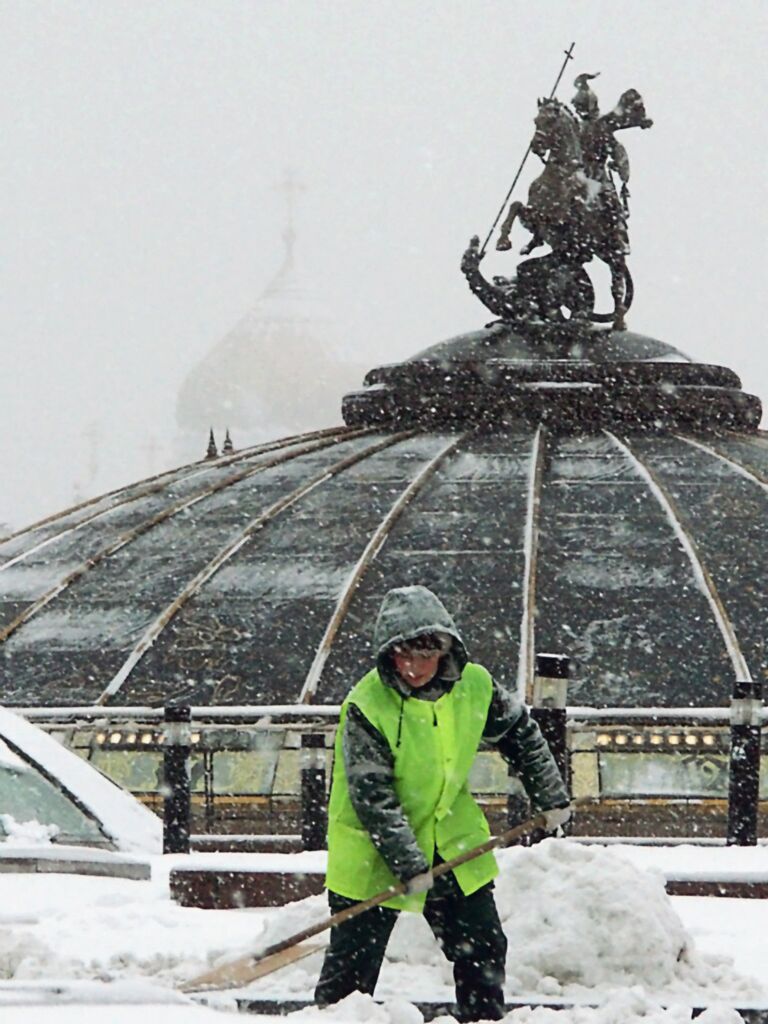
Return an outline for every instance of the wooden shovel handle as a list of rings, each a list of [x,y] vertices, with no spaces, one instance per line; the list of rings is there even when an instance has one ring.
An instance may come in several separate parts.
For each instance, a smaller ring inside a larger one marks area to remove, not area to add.
[[[376,895],[332,915],[322,921],[268,947],[261,953],[253,957],[254,963],[300,943],[328,929],[406,892],[407,883],[399,882]],[[433,869],[433,877],[437,878],[459,866],[480,856],[496,848],[507,846],[516,839],[537,829],[544,829],[546,822],[544,814],[539,814],[495,837],[492,837],[484,843],[440,864]]]
[[[213,989],[240,986],[271,973],[316,951],[316,946],[301,946],[305,941],[321,932],[360,914],[406,891],[407,883],[400,882],[371,898],[351,906],[298,933],[270,946],[260,954],[242,957],[190,980],[180,987],[183,992],[199,992]],[[441,862],[433,871],[433,877],[439,877],[454,868],[498,847],[504,846],[537,828],[545,828],[546,820],[542,813],[527,821],[446,862]]]

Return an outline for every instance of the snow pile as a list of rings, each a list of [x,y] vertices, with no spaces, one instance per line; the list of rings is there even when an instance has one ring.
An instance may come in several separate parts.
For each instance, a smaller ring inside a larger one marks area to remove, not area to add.
[[[709,1003],[721,999],[738,1005],[766,998],[766,988],[735,970],[729,956],[700,953],[678,917],[659,873],[642,871],[613,850],[552,839],[531,848],[516,847],[498,854],[501,872],[496,884],[496,900],[508,940],[506,991],[510,997],[520,994],[600,1002],[610,990],[627,989],[654,993],[666,1002]],[[392,934],[376,993],[382,1001],[406,993],[411,1000],[453,1000],[452,968],[443,955],[422,916],[402,913]],[[319,953],[259,981],[252,991],[265,998],[311,998],[320,965]],[[306,907],[305,916],[290,922],[297,926],[316,920],[318,897],[293,905],[292,911]],[[269,942],[286,935],[270,922]]]
[[[612,850],[554,839],[532,848],[516,848],[499,854],[502,871],[496,887],[497,902],[509,941],[506,990],[509,998],[548,999],[576,1004],[571,1010],[517,1010],[507,1016],[508,1024],[628,1024],[682,1024],[691,1020],[690,1007],[722,1002],[734,1006],[765,1001],[765,989],[736,972],[727,956],[700,954],[676,914],[659,875],[641,871]],[[154,882],[75,876],[11,875],[0,875],[0,978],[19,983],[43,979],[152,982],[167,989],[246,952],[254,953],[327,917],[326,899],[321,895],[276,909],[213,911],[179,907],[170,901],[162,873],[173,860],[157,860]],[[376,994],[381,1006],[358,994],[325,1012],[312,1007],[292,1017],[298,1024],[370,1021],[374,1024],[421,1024],[415,1001],[454,1001],[452,971],[421,915],[402,914],[395,927]],[[262,999],[311,999],[322,956],[322,950],[254,983],[247,994]],[[735,1024],[739,1019],[728,1009],[711,1007],[701,1024]],[[222,992],[211,1005],[226,1006],[232,994]],[[760,911],[762,901],[750,900],[745,910]],[[716,907],[711,926],[722,932]],[[758,930],[766,924],[765,912],[753,925]],[[327,941],[327,932],[310,941]],[[713,948],[728,948],[726,939]]]
[[[506,990],[510,993],[535,993],[546,996],[589,996],[597,990],[638,987],[674,998],[724,998],[742,1001],[764,997],[765,989],[757,982],[736,973],[729,958],[700,954],[675,912],[660,873],[641,871],[611,850],[550,839],[532,848],[513,848],[499,853],[501,872],[496,884],[496,901],[508,941]],[[433,968],[443,986],[452,986],[452,973],[421,916],[403,914],[393,933],[382,978],[387,990],[403,991],[402,982],[421,996],[424,967]]]
[[[208,955],[206,964],[178,975],[184,982],[209,968],[222,965],[236,958],[248,955],[258,955],[265,949],[326,919],[329,913],[326,897],[318,895],[289,904],[277,910],[264,912],[265,916],[255,919],[252,931],[241,945],[217,950]],[[320,968],[322,954],[328,939],[327,931],[306,942],[317,947],[318,953],[310,956],[296,965],[279,971],[276,975],[282,996],[301,998],[311,998]],[[259,991],[262,995],[265,989],[260,985]],[[210,914],[209,910],[201,913]]]
[[[93,876],[0,873],[0,980],[35,981],[43,979],[152,980],[169,987],[204,970],[212,962],[258,943],[266,921],[260,912],[215,912],[177,907],[168,897],[166,889],[153,883]]]
[[[0,995],[4,1024],[70,1024],[101,1024],[106,1019],[112,1024],[134,1024],[140,1014],[150,1020],[161,1019],[167,1024],[212,1024],[234,1020],[234,1016],[188,1002],[165,1001],[163,992],[135,984],[114,983],[92,991],[62,992],[50,993],[50,1001],[16,1005],[13,992],[11,1005],[5,1006]],[[642,994],[630,991],[613,995],[599,1008],[577,1008],[558,1011],[546,1008],[518,1009],[506,1015],[502,1024],[690,1024],[693,1011],[680,1005],[666,1009]],[[284,1016],[258,1016],[263,1024],[403,1024],[423,1024],[424,1017],[417,1008],[401,998],[378,1003],[368,996],[355,993],[337,1005],[323,1010],[312,1007]],[[742,1017],[733,1009],[722,1005],[710,1007],[695,1019],[699,1024],[743,1024]],[[434,1024],[456,1024],[454,1016],[435,1017]]]
[[[35,820],[19,822],[10,814],[0,814],[0,839],[6,846],[17,847],[24,847],[49,846],[60,830],[56,824],[43,824]]]
[[[259,935],[256,953],[326,919],[330,915],[325,895],[319,895],[306,898],[270,912],[262,924],[263,929]],[[252,941],[243,952],[253,953],[255,948]],[[318,935],[317,942],[327,941],[328,933]]]
[[[418,1008],[403,998],[391,998],[379,1003],[370,996],[355,992],[334,1006],[321,1010],[316,1007],[311,1007],[292,1013],[280,1018],[282,1022],[289,1021],[298,1024],[355,1024],[423,1024],[424,1018]],[[453,1024],[454,1018],[450,1017],[441,1020]],[[270,1017],[266,1020],[276,1020],[277,1018]]]
[[[582,1007],[562,1010],[541,1007],[515,1009],[504,1017],[502,1024],[688,1024],[692,1019],[692,1009],[680,1005],[663,1008],[658,1002],[638,991],[631,990],[611,995],[599,1008]],[[323,1010],[312,1007],[280,1017],[261,1017],[264,1023],[281,1021],[293,1024],[423,1024],[424,1018],[417,1008],[401,999],[393,999],[380,1004],[369,996],[355,993],[337,1005]],[[743,1024],[743,1019],[737,1011],[723,1004],[708,1008],[696,1018],[697,1024]],[[434,1018],[433,1024],[455,1024],[455,1017],[446,1015]]]
[[[602,1006],[595,1008],[584,1007],[567,1010],[556,1010],[540,1007],[532,1009],[522,1008],[507,1014],[503,1020],[503,1024],[686,1024],[693,1020],[693,1011],[688,1006],[676,1005],[664,1008],[654,999],[647,997],[644,993],[631,990],[611,995]],[[722,1004],[710,1006],[695,1018],[697,1024],[744,1024],[742,1016],[733,1008]],[[435,1019],[434,1024],[453,1024],[453,1019],[449,1017]]]
[[[30,961],[42,964],[48,962],[49,957],[53,958],[52,969],[56,966],[56,960],[52,950],[32,934],[24,930],[19,930],[8,928],[0,928],[0,980],[11,979],[24,976],[23,964]]]
[[[691,981],[694,988],[706,981],[705,977],[692,977],[691,968],[697,957],[665,890],[662,876],[639,870],[622,858],[600,847],[587,847],[552,839],[531,849],[511,849],[500,856],[502,871],[497,884],[497,904],[509,942],[507,966],[508,982],[513,990],[558,993],[575,985],[589,987],[642,985],[655,991],[672,987],[677,980]]]

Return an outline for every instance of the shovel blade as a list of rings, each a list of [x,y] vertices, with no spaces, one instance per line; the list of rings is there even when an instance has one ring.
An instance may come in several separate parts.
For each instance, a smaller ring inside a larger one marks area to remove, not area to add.
[[[240,988],[256,980],[317,952],[324,948],[323,943],[302,943],[265,957],[246,956],[222,965],[192,979],[180,985],[180,991],[186,993],[210,991],[220,989]]]

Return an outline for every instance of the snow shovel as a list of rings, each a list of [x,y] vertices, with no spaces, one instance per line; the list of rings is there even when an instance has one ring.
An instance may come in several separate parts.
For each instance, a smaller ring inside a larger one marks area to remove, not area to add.
[[[306,940],[330,928],[406,892],[406,883],[401,882],[366,900],[345,909],[295,934],[269,946],[261,953],[247,955],[215,968],[182,984],[179,989],[185,993],[189,993],[241,987],[322,949],[322,944],[305,944]],[[475,847],[433,868],[433,877],[439,877],[456,867],[496,848],[507,846],[516,839],[537,829],[544,829],[546,821],[544,814],[540,814]]]

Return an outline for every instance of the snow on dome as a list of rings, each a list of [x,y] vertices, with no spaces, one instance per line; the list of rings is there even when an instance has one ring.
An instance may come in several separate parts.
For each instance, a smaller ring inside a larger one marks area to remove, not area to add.
[[[590,798],[575,826],[583,835],[723,835],[727,786],[727,709],[734,681],[759,677],[767,614],[765,523],[768,512],[768,434],[756,432],[761,403],[743,392],[737,375],[724,367],[687,362],[659,362],[669,345],[631,332],[544,338],[497,326],[454,338],[409,361],[371,369],[361,391],[345,396],[346,426],[240,450],[255,434],[221,411],[198,420],[196,447],[211,426],[232,426],[238,451],[180,468],[37,524],[0,545],[0,681],[6,706],[40,709],[49,721],[60,720],[68,708],[102,703],[106,712],[176,703],[204,707],[337,706],[370,666],[370,639],[383,594],[391,587],[423,583],[442,598],[468,641],[472,658],[523,696],[533,675],[536,652],[553,651],[570,658],[568,705],[604,711],[606,742],[597,747],[580,719],[572,731],[574,790]],[[278,332],[305,331],[315,321],[288,316],[272,290],[251,320],[210,363],[212,378],[243,392],[224,395],[229,412],[258,393],[275,400],[274,429],[286,405],[270,379],[306,372],[325,398],[339,393],[310,359],[313,341],[303,357]],[[633,741],[614,729],[628,708],[678,712],[723,710],[706,733],[695,724],[661,744],[648,721],[632,727]],[[254,795],[297,772],[293,750],[285,746],[254,767],[249,784]],[[90,745],[118,779],[130,779],[135,744],[103,750],[84,726],[72,739]],[[274,804],[257,798],[243,802],[243,828],[272,834]],[[210,800],[215,820],[227,813],[227,758],[215,758]],[[489,753],[489,783],[506,793],[506,771]],[[285,827],[298,831],[298,797],[285,802]],[[263,330],[276,358],[256,352],[251,329]],[[289,309],[299,305],[288,267],[281,286]],[[500,800],[490,808],[491,828],[501,830],[505,813]],[[315,415],[320,406],[302,397],[299,411]],[[196,394],[218,395],[207,380]],[[540,381],[570,385],[530,389]]]

